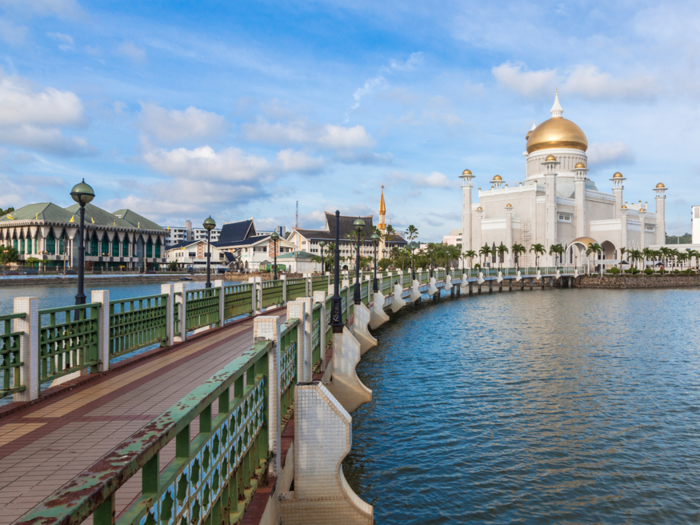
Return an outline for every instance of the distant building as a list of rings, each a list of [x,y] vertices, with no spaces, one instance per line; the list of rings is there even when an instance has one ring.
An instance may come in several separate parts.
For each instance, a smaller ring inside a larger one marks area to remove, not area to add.
[[[285,253],[278,256],[277,261],[278,266],[284,267],[286,272],[297,273],[308,273],[321,272],[322,266],[320,262],[314,260],[315,255],[308,252],[300,251],[293,251],[295,252]]]
[[[460,229],[452,229],[449,234],[450,235],[443,236],[443,244],[452,246],[461,245],[462,243],[462,234]]]
[[[185,242],[189,242],[202,240],[206,241],[207,237],[207,230],[203,228],[193,228],[191,221],[187,220],[183,227],[169,226],[167,229],[168,235],[166,239],[167,246],[173,246]],[[221,229],[216,228],[211,231],[211,242],[217,242],[221,233]]]
[[[86,268],[129,269],[155,268],[166,261],[165,248],[166,230],[143,216],[127,209],[110,213],[92,204],[87,204],[85,208],[85,254]],[[14,247],[18,252],[21,261],[31,258],[41,259],[49,267],[78,266],[79,224],[78,203],[65,209],[51,203],[40,203],[25,206],[0,218],[0,244]]]
[[[185,242],[168,248],[166,252],[168,264],[175,262],[179,269],[198,269],[205,268],[207,259],[206,256],[208,247],[206,241],[200,241]],[[211,265],[212,269],[221,266],[232,269],[235,267],[235,257],[233,253],[219,249],[215,244],[210,245],[211,255]]]
[[[216,245],[219,250],[233,254],[235,261],[234,265],[236,269],[247,271],[257,271],[261,268],[273,263],[275,251],[279,255],[294,251],[294,245],[281,236],[277,242],[273,242],[269,233],[258,233],[255,227],[254,218],[243,221],[224,224],[219,239]]]

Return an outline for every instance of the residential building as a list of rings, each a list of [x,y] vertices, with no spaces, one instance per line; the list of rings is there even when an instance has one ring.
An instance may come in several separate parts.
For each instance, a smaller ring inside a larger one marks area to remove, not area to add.
[[[201,240],[206,241],[207,237],[207,230],[203,228],[193,228],[190,220],[186,220],[184,226],[180,227],[176,226],[170,226],[166,228],[168,233],[166,240],[168,247],[183,243],[184,242],[199,241]],[[216,228],[211,231],[210,242],[218,242],[221,230],[222,229]]]
[[[294,251],[294,245],[286,239],[280,237],[276,242],[272,241],[270,234],[259,234],[255,227],[254,218],[233,223],[226,223],[222,228],[219,240],[216,244],[217,248],[223,251],[231,253],[235,257],[234,265],[236,269],[248,272],[256,271],[273,263],[275,252],[280,255]]]
[[[207,254],[207,241],[200,241],[185,242],[168,248],[166,252],[168,264],[175,262],[179,269],[189,269],[200,270],[206,268]],[[211,251],[211,267],[213,271],[218,267],[224,266],[231,269],[235,268],[235,257],[233,253],[221,249],[212,243],[209,248]]]

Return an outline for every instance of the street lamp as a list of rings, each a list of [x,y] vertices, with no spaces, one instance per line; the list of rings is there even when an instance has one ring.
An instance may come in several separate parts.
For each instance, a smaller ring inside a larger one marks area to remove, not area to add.
[[[360,278],[360,261],[361,233],[364,231],[365,223],[360,217],[354,221],[353,226],[356,232],[357,236],[357,243],[356,266],[356,279],[354,291],[354,303],[357,305],[361,303]]]
[[[276,281],[278,277],[277,272],[277,243],[279,239],[279,236],[275,230],[271,235],[270,237],[271,239],[274,243],[274,275],[273,279]]]
[[[211,288],[210,273],[210,260],[211,256],[210,249],[210,241],[211,231],[215,228],[216,224],[214,220],[211,216],[203,221],[203,226],[207,231],[207,280],[205,286],[207,288]]]
[[[326,241],[321,240],[319,243],[320,248],[321,246],[322,264],[322,274],[324,274],[326,270],[325,259],[325,254],[324,250],[326,245]]]
[[[84,275],[85,257],[84,234],[84,228],[85,206],[93,200],[95,196],[93,188],[89,185],[84,180],[72,188],[70,194],[74,201],[79,204],[79,237],[78,260],[78,291],[75,297],[76,301],[76,305],[81,305],[86,303],[86,297],[84,293]]]
[[[378,286],[377,273],[377,247],[380,239],[379,235],[375,232],[371,236],[374,246],[374,277],[373,290],[376,294],[379,290]]]
[[[430,278],[434,277],[433,276],[433,264],[432,259],[433,255],[433,251],[434,250],[430,249],[427,251],[429,252],[430,262]]]
[[[334,334],[343,332],[342,309],[342,304],[340,294],[340,272],[339,268],[340,264],[340,239],[339,235],[340,223],[340,212],[336,210],[336,229],[334,257],[334,294],[332,298],[331,323]]]

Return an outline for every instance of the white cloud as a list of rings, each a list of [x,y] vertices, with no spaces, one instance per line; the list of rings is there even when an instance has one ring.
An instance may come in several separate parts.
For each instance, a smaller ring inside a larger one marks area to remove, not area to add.
[[[122,55],[135,61],[144,61],[146,58],[146,53],[144,49],[138,47],[134,44],[130,42],[125,42],[118,46],[117,51]]]
[[[0,38],[10,45],[18,45],[24,43],[27,32],[27,28],[23,26],[18,26],[7,20],[0,17]]]
[[[47,33],[47,37],[48,36],[57,42],[58,48],[65,51],[70,50],[74,50],[74,42],[73,38],[69,35],[56,32]]]
[[[74,154],[87,153],[92,150],[84,139],[76,137],[68,137],[63,134],[62,128],[83,126],[85,122],[83,105],[75,93],[47,87],[42,90],[37,89],[27,80],[15,75],[6,75],[0,69],[0,143],[16,145],[61,154]]]
[[[9,8],[42,16],[56,16],[60,18],[76,18],[83,14],[79,4],[74,0],[0,0],[0,5]]]
[[[548,69],[536,71],[524,71],[524,64],[516,64],[507,62],[499,66],[492,67],[492,73],[500,86],[508,90],[516,93],[524,97],[530,99],[540,98],[542,95],[549,94],[555,89],[557,82],[557,71]]]
[[[427,175],[420,173],[407,173],[395,172],[392,176],[392,180],[395,182],[410,182],[414,189],[425,188],[447,189],[451,189],[459,187],[459,181],[456,179],[451,179],[441,172],[434,171]]]
[[[650,100],[655,98],[661,90],[654,76],[645,75],[623,78],[614,78],[610,73],[601,73],[597,67],[579,65],[571,72],[564,85],[565,91],[593,100],[597,99]]]
[[[634,163],[635,157],[634,151],[626,144],[621,141],[607,143],[603,142],[595,142],[590,145],[587,152],[590,166],[595,168],[619,164],[630,164]]]
[[[371,148],[375,145],[375,141],[363,126],[344,127],[335,125],[327,125],[323,127],[323,131],[319,137],[317,143],[322,148],[333,150],[347,150]]]
[[[322,157],[318,158],[310,157],[306,153],[289,149],[281,150],[277,155],[277,162],[281,169],[285,171],[290,171],[302,173],[317,173],[323,170],[325,164]]]
[[[363,126],[358,125],[351,127],[332,125],[325,125],[301,120],[288,123],[271,123],[264,119],[259,118],[256,123],[243,124],[242,128],[248,140],[282,146],[297,144],[312,147],[319,150],[337,151],[372,148],[376,142]]]
[[[394,60],[391,61],[390,66],[393,69],[400,71],[412,71],[416,67],[422,65],[424,61],[424,56],[422,52],[413,52],[405,62],[398,62]]]
[[[141,126],[144,131],[161,143],[171,144],[185,140],[207,139],[219,137],[226,127],[224,118],[218,114],[201,110],[194,107],[189,107],[183,111],[175,110],[167,110],[154,103],[141,103]]]
[[[365,82],[364,85],[356,90],[353,95],[354,102],[349,111],[355,110],[359,108],[363,97],[376,91],[382,89],[388,89],[389,85],[382,75],[370,79]]]

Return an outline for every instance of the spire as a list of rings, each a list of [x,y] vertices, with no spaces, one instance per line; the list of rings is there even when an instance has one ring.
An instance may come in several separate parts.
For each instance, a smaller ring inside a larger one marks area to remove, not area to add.
[[[563,109],[560,104],[558,96],[558,88],[555,92],[555,98],[554,103],[550,111],[552,118],[561,117],[563,113]]]
[[[381,198],[380,201],[379,214],[383,216],[386,214],[386,208],[383,193],[384,186],[382,186]]]

